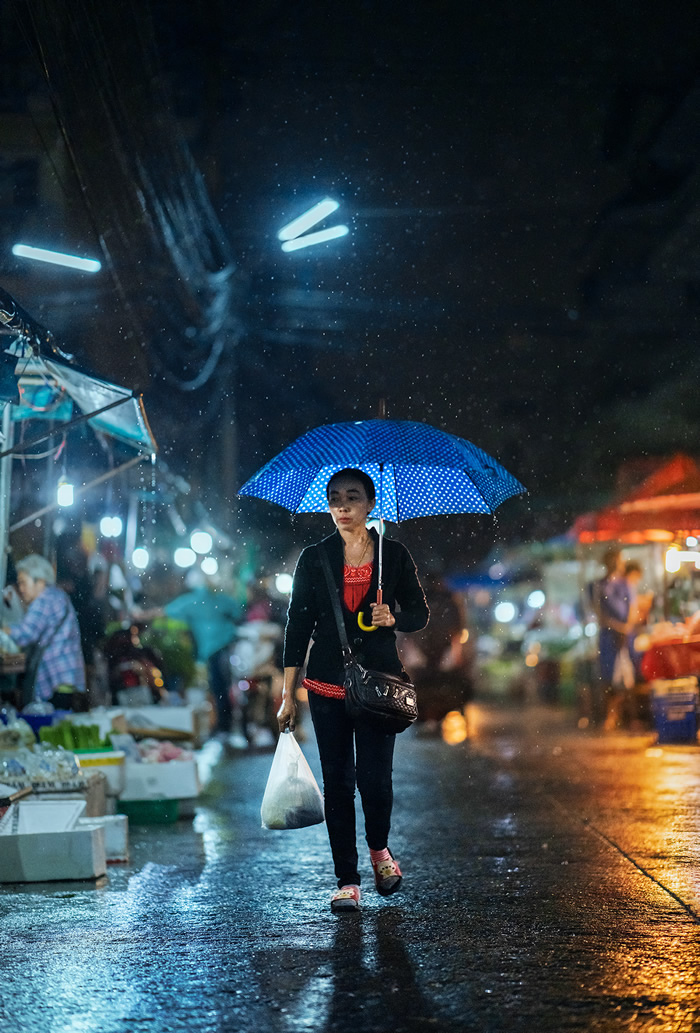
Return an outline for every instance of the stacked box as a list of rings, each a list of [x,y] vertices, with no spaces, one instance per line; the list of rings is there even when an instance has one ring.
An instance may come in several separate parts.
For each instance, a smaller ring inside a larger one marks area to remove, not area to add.
[[[657,735],[657,741],[661,744],[697,743],[698,725],[698,690],[696,677],[671,680],[654,680],[651,684],[651,708]]]

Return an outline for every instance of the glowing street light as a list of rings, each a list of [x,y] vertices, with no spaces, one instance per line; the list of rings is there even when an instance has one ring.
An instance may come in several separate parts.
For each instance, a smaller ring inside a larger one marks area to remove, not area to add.
[[[18,257],[31,259],[91,273],[97,273],[101,268],[101,261],[83,258],[23,244],[15,244],[12,248],[12,254]]]
[[[338,209],[339,203],[329,198],[326,198],[289,223],[280,230],[277,235],[280,241],[290,241],[299,236],[318,223],[322,221],[325,217]]]
[[[215,557],[207,556],[202,560],[201,567],[202,572],[208,576],[214,576],[218,571],[219,566]]]

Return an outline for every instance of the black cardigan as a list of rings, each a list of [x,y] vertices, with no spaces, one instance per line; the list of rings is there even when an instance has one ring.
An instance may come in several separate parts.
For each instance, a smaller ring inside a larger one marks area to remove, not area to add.
[[[402,666],[397,653],[395,631],[418,631],[428,623],[429,611],[410,552],[400,542],[385,538],[383,552],[383,602],[388,604],[396,620],[395,627],[364,632],[359,627],[356,613],[349,612],[342,602],[342,591],[344,558],[342,537],[337,531],[321,542],[303,549],[296,566],[286,625],[283,662],[285,667],[301,667],[305,660],[310,638],[312,642],[307,669],[308,678],[342,686],[344,673],[339,635],[319,554],[320,545],[325,546],[333,574],[339,590],[344,619],[350,645],[357,659],[371,669],[382,670],[388,673],[401,673]],[[365,611],[365,623],[370,624],[370,603],[376,600],[378,581],[378,535],[373,529],[369,531],[375,542],[375,559],[371,583],[360,609]]]

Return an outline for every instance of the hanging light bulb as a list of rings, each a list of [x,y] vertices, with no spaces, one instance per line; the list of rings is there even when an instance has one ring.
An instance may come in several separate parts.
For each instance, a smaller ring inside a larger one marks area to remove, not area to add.
[[[63,476],[58,482],[57,493],[57,504],[62,507],[71,507],[74,503],[74,485]]]
[[[177,566],[183,568],[191,567],[196,561],[196,554],[192,549],[185,547],[180,547],[174,551],[174,561]]]
[[[132,554],[132,562],[133,566],[140,570],[146,569],[150,560],[149,551],[144,547],[137,547]]]
[[[123,527],[123,523],[120,517],[116,516],[104,516],[100,522],[100,532],[103,537],[112,538],[116,538],[121,535]]]
[[[218,561],[213,557],[206,557],[202,560],[201,569],[204,574],[208,576],[214,576],[218,571]]]
[[[213,540],[211,534],[205,531],[197,530],[192,533],[190,540],[190,545],[193,550],[200,555],[204,555],[210,552],[213,546]]]

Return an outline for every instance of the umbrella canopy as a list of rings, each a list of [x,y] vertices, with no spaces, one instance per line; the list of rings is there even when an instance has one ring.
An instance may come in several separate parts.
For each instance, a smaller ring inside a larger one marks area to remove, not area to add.
[[[397,522],[423,516],[456,513],[492,513],[507,498],[525,492],[524,486],[494,459],[470,442],[423,423],[378,419],[322,426],[302,435],[249,479],[239,491],[239,495],[259,497],[295,512],[321,512],[327,509],[326,485],[332,475],[345,467],[359,468],[373,479],[377,493],[377,503],[369,517]]]

